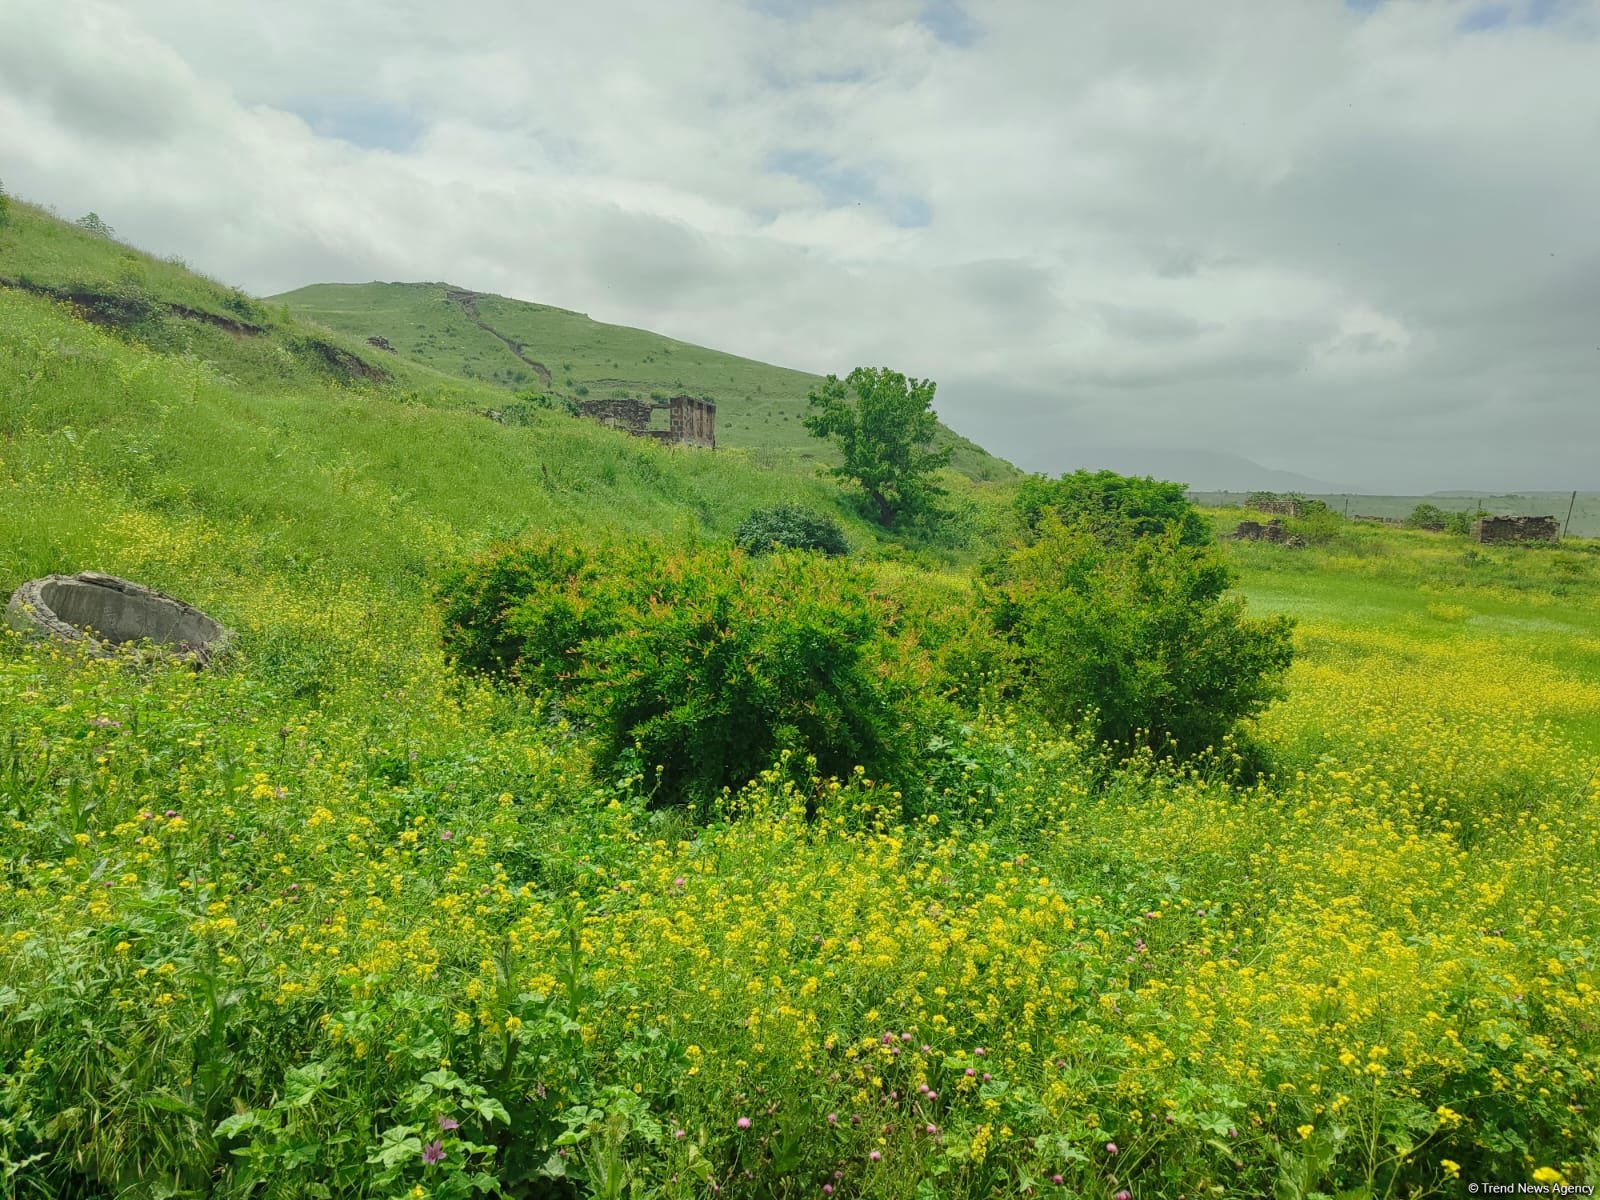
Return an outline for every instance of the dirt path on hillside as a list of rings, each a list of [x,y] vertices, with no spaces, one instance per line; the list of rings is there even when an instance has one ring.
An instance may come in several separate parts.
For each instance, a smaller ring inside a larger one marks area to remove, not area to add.
[[[532,369],[546,388],[552,383],[552,374],[545,365],[528,357],[524,352],[522,344],[496,330],[482,319],[477,307],[478,293],[465,290],[446,291],[446,299],[456,304],[473,323],[502,342],[520,360]]]

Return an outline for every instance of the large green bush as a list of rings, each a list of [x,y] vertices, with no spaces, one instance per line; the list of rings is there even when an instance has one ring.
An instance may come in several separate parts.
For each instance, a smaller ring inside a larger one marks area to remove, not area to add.
[[[1446,532],[1465,535],[1470,532],[1473,514],[1462,510],[1445,510],[1428,501],[1417,504],[1404,522],[1409,528],[1420,529],[1436,532]]]
[[[642,766],[659,803],[701,803],[751,780],[788,750],[826,775],[847,775],[858,765],[877,778],[905,778],[921,728],[918,689],[927,673],[924,656],[907,640],[896,641],[897,614],[862,571],[843,562],[807,554],[776,554],[757,559],[733,548],[671,553],[652,543],[593,552],[553,541],[497,548],[451,571],[439,584],[446,648],[458,664],[562,695],[567,710],[585,722],[596,736],[596,763],[606,770]]]
[[[603,572],[586,548],[569,542],[548,540],[531,543],[500,544],[448,570],[435,587],[435,597],[441,604],[444,646],[459,667],[522,682],[533,689],[564,687],[578,671],[577,649],[584,641],[610,632],[620,607],[615,572]]]
[[[808,556],[778,555],[760,561],[730,550],[663,560],[648,602],[635,606],[613,634],[585,645],[582,685],[573,697],[573,709],[590,720],[599,737],[597,761],[612,768],[636,753],[659,780],[661,802],[704,801],[753,779],[785,750],[814,759],[822,776],[845,776],[858,765],[874,778],[903,779],[915,741],[913,680],[884,637],[893,615],[887,602],[870,594],[865,577],[839,563]]]
[[[1015,550],[1004,563],[1001,614],[1015,640],[1030,691],[1046,716],[1087,725],[1102,740],[1187,755],[1218,744],[1239,720],[1254,713],[1280,694],[1280,682],[1292,658],[1291,620],[1281,617],[1253,621],[1245,616],[1242,598],[1229,595],[1230,573],[1213,548],[1186,545],[1178,526],[1158,535],[1107,543],[1091,523],[1041,522],[1033,543]]]
[[[800,505],[781,504],[756,510],[746,517],[735,530],[734,545],[747,553],[757,555],[784,549],[809,550],[832,556],[848,555],[849,545],[839,524],[825,515]]]
[[[1053,480],[1035,475],[1021,482],[1013,505],[1026,537],[1034,536],[1051,511],[1067,522],[1081,522],[1094,529],[1103,540],[1112,541],[1130,537],[1158,535],[1175,528],[1183,545],[1201,545],[1211,540],[1209,525],[1188,500],[1184,484],[1147,478],[1126,476],[1107,470],[1096,472],[1078,470]]]

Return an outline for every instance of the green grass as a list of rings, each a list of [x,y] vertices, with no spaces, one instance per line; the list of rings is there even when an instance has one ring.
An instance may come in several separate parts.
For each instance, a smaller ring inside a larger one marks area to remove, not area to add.
[[[475,320],[451,294],[463,289],[443,283],[316,284],[271,298],[302,316],[360,338],[383,337],[399,355],[446,373],[518,390],[531,388],[545,394],[588,400],[624,396],[641,400],[687,393],[716,401],[718,444],[830,464],[836,460],[830,448],[807,433],[802,423],[807,393],[822,381],[820,377],[681,342],[647,331],[597,322],[582,313],[474,292]],[[942,426],[940,444],[954,446],[953,470],[979,481],[1016,479],[1018,470]],[[526,359],[548,371],[548,381]],[[520,357],[505,339],[521,347]]]
[[[1328,542],[1299,551],[1261,543],[1230,543],[1230,555],[1241,574],[1240,590],[1259,610],[1291,614],[1301,622],[1302,655],[1314,658],[1376,629],[1420,647],[1442,647],[1480,657],[1485,663],[1536,664],[1550,672],[1541,685],[1527,689],[1527,700],[1578,742],[1600,750],[1600,710],[1585,691],[1569,702],[1558,681],[1600,685],[1600,543],[1575,538],[1559,546],[1480,546],[1458,535],[1389,529],[1351,523]],[[1230,529],[1251,514],[1238,510],[1212,510],[1218,531]]]
[[[197,602],[238,630],[239,657],[221,671],[85,658],[0,635],[0,1194],[35,1197],[695,1198],[904,1197],[1454,1196],[1464,1180],[1595,1182],[1599,1178],[1600,814],[1600,557],[1588,547],[1474,549],[1453,537],[1354,527],[1305,550],[1227,543],[1252,607],[1296,613],[1299,656],[1283,699],[1253,724],[1274,772],[1248,784],[1221,762],[1108,764],[1086,741],[1007,702],[959,714],[915,766],[944,806],[907,820],[890,779],[819,780],[792,760],[754,782],[707,826],[648,806],[648,781],[596,772],[590,738],[532,698],[456,674],[445,660],[428,584],[438,566],[520,530],[722,541],[753,506],[796,500],[838,515],[886,601],[906,607],[894,637],[945,628],[944,662],[963,660],[962,620],[982,621],[969,573],[875,536],[833,482],[780,447],[675,452],[552,413],[506,428],[476,414],[503,390],[396,360],[388,382],[327,367],[314,326],[272,310],[256,335],[165,309],[128,325],[92,325],[41,289],[109,290],[126,251],[19,206],[0,236],[0,301],[0,592],[44,571],[110,570]],[[151,297],[221,317],[228,290],[145,263]],[[976,533],[999,526],[1005,486],[970,487]]]

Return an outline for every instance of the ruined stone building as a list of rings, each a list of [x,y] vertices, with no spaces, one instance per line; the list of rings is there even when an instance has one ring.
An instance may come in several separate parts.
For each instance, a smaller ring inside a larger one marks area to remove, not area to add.
[[[1292,548],[1303,548],[1307,544],[1304,538],[1290,533],[1288,528],[1280,518],[1274,517],[1265,524],[1249,520],[1241,522],[1233,533],[1227,536],[1237,540],[1260,541],[1283,545]]]
[[[715,425],[716,405],[712,401],[679,394],[664,402],[649,403],[625,397],[595,400],[582,403],[579,408],[584,416],[637,436],[652,438],[667,444],[676,444],[715,449]],[[665,428],[656,423],[656,413],[665,413]]]
[[[1554,516],[1493,516],[1480,518],[1472,524],[1472,535],[1475,542],[1484,543],[1538,541],[1556,542],[1560,540],[1560,524]]]

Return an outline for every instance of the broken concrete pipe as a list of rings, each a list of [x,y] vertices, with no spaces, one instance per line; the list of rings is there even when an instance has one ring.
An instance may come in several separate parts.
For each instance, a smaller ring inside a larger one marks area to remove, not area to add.
[[[207,614],[177,599],[127,580],[94,572],[82,572],[75,575],[52,575],[26,582],[14,591],[4,613],[7,623],[27,636],[79,646],[98,656],[112,655],[119,646],[149,642],[203,667],[223,656],[231,644],[232,633]]]

